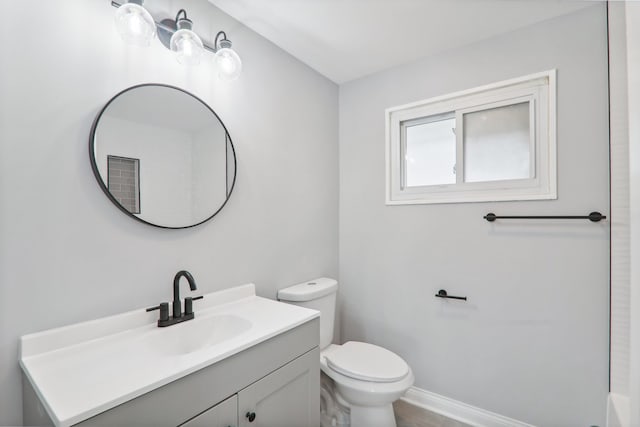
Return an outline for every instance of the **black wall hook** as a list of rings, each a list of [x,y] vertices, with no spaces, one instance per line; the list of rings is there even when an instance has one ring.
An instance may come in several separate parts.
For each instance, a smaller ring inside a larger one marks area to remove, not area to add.
[[[447,291],[443,289],[440,289],[436,295],[435,293],[435,297],[451,299],[455,299],[467,301],[467,297],[456,296],[452,296],[448,295]]]

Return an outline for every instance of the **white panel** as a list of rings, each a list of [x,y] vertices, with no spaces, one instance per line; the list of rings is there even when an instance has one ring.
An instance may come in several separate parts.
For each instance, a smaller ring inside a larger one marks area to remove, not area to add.
[[[610,392],[607,404],[607,427],[631,427],[629,418],[630,412],[630,403],[628,395],[624,395]]]
[[[629,149],[630,205],[630,350],[630,426],[640,426],[640,3],[634,2],[625,2],[627,55],[628,68],[627,72],[628,84]]]
[[[455,171],[456,157],[455,117],[430,122],[406,125],[405,129],[406,135],[406,151],[405,155],[406,181],[406,186],[411,187],[428,185],[451,184],[456,183],[456,175]]]
[[[611,166],[611,354],[610,364],[611,384],[611,393],[629,395],[630,307],[630,244],[629,189],[629,149],[627,76],[626,31],[624,11],[625,2],[609,2],[609,23],[610,86]]]
[[[533,157],[530,134],[530,106],[528,102],[472,112],[463,114],[464,176],[464,182],[480,182],[519,179],[527,179],[531,177],[531,157]]]

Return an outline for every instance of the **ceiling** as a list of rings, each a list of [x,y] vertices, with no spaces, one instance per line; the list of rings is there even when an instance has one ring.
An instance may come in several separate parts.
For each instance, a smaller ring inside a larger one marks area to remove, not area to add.
[[[427,56],[501,34],[593,5],[594,1],[576,0],[208,0],[213,4],[336,83],[342,83]]]

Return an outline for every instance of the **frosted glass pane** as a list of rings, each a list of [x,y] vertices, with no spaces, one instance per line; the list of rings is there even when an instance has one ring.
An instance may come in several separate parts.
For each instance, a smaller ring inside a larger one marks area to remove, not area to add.
[[[406,186],[409,187],[448,184],[456,183],[455,167],[456,155],[455,118],[446,118],[436,121],[406,126]]]
[[[464,174],[465,182],[479,182],[518,179],[527,179],[531,177],[531,159],[529,109],[529,102],[528,102],[463,114],[464,132]]]

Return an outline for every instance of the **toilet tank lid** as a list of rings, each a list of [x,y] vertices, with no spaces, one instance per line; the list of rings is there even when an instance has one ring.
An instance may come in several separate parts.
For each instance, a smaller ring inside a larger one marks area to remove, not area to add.
[[[309,301],[315,299],[337,292],[337,281],[330,278],[318,278],[282,289],[278,291],[277,299],[282,301],[297,302]]]

